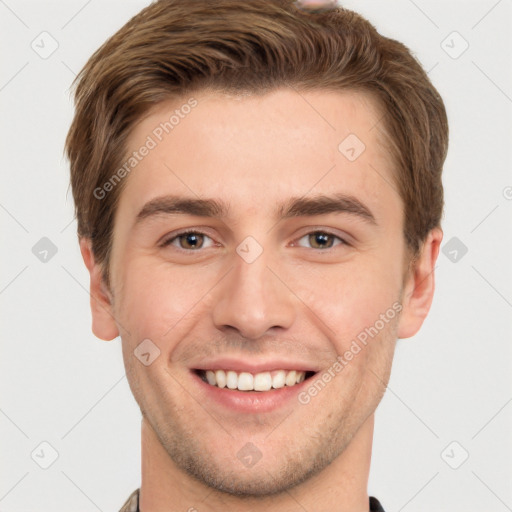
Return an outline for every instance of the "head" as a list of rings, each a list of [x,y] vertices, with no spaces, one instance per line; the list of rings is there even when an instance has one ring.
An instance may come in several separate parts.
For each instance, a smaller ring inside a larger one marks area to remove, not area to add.
[[[259,496],[280,492],[320,473],[346,451],[379,402],[389,377],[396,340],[416,334],[429,310],[434,290],[433,270],[442,237],[440,222],[443,208],[442,169],[447,150],[448,130],[444,104],[422,68],[403,44],[380,35],[366,19],[343,8],[307,11],[286,0],[243,2],[232,0],[182,2],[159,0],[140,12],[93,55],[77,78],[75,116],[66,141],[81,249],[91,276],[91,301],[94,334],[107,341],[121,335],[128,380],[145,419],[175,467],[211,486],[233,494]],[[204,383],[205,372],[224,369],[281,378],[279,370],[305,371],[306,380],[278,391],[247,392],[238,404],[238,393]],[[243,450],[257,450],[260,458],[255,466],[243,465]],[[281,398],[247,406],[256,394],[273,393]]]

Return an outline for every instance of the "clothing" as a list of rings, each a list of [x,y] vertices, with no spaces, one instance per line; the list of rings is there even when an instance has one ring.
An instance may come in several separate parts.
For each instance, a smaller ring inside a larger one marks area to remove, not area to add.
[[[127,500],[119,512],[139,512],[139,494],[140,488],[134,491]],[[369,512],[385,512],[380,503],[376,498],[370,496],[369,501]]]
[[[370,512],[385,512],[380,503],[376,498],[372,497],[369,498],[370,502]]]

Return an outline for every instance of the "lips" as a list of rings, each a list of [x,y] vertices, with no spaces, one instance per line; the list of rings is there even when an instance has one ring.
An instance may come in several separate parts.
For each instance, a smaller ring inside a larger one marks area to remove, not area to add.
[[[319,371],[308,362],[277,359],[262,361],[246,361],[229,358],[223,358],[199,362],[192,370],[203,382],[214,388],[227,392],[231,391],[256,392],[264,393],[297,386]]]
[[[219,370],[241,372],[246,372],[254,374],[262,372],[270,372],[281,369],[287,371],[291,370],[309,372],[307,371],[317,372],[322,368],[315,365],[309,361],[293,360],[282,358],[277,358],[262,360],[247,360],[237,359],[230,357],[221,357],[223,358],[209,359],[202,360],[190,365],[190,369],[201,370],[210,370],[214,371]]]
[[[295,408],[300,404],[298,397],[303,388],[309,385],[309,378],[317,373],[316,371],[300,369],[308,366],[298,364],[299,369],[289,369],[293,363],[285,363],[280,367],[273,364],[250,365],[230,362],[229,364],[219,362],[214,365],[208,363],[202,368],[190,368],[190,374],[192,378],[189,383],[190,389],[196,389],[200,394],[199,401],[209,408],[214,408],[215,414],[221,416],[224,420],[237,422],[238,415],[269,414],[275,413],[280,414],[291,408]],[[250,366],[257,367],[258,371],[244,371]],[[269,374],[273,386],[268,390]],[[224,383],[222,373],[226,381],[224,387],[218,387]],[[243,366],[244,372],[238,369]],[[287,378],[290,385],[286,383]]]

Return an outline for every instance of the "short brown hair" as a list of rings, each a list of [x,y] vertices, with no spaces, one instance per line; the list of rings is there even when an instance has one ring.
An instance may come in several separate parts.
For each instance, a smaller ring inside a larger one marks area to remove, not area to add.
[[[376,99],[384,114],[381,121],[396,168],[395,182],[404,204],[405,221],[404,234],[408,246],[415,255],[430,230],[440,225],[443,207],[442,168],[448,148],[448,124],[443,101],[419,63],[402,43],[383,36],[361,15],[339,7],[315,11],[301,8],[291,0],[191,0],[158,0],[135,16],[93,54],[76,79],[75,115],[66,140],[66,153],[70,161],[71,183],[78,226],[78,236],[91,238],[94,259],[102,265],[104,278],[109,285],[109,261],[115,211],[122,188],[122,182],[100,200],[95,197],[94,191],[108,180],[123,162],[126,140],[135,123],[162,101],[207,89],[231,92],[249,92],[264,93],[285,85],[301,90],[347,90],[368,92]]]

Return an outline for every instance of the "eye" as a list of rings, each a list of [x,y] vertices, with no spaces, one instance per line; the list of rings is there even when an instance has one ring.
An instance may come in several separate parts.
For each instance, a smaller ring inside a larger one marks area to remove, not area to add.
[[[174,236],[168,239],[162,243],[163,248],[164,247],[171,245],[178,247],[180,249],[188,251],[200,249],[205,247],[205,239],[209,239],[211,243],[213,241],[210,237],[203,233],[198,231],[187,231]]]
[[[315,231],[310,233],[309,233],[299,239],[298,244],[304,247],[301,243],[301,241],[306,240],[306,243],[309,243],[313,249],[328,249],[336,245],[342,244],[343,245],[349,245],[343,239],[331,233],[323,231]],[[339,240],[339,244],[335,244],[335,240]]]

